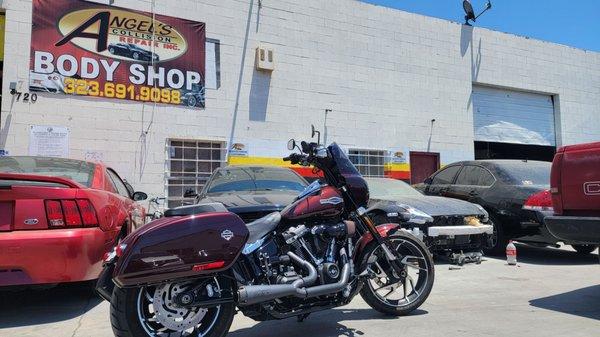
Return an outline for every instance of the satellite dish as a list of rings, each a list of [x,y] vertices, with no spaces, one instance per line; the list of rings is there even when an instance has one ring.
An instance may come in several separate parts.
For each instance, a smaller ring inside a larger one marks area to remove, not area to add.
[[[488,10],[492,8],[492,5],[490,0],[487,1],[486,6],[482,12],[477,15],[476,16],[473,8],[470,2],[470,0],[463,0],[463,8],[465,12],[465,25],[470,25],[469,21],[477,22],[476,21],[476,19]]]
[[[470,19],[471,20],[475,21],[475,15],[474,10],[469,0],[464,0],[463,3],[463,8],[465,12],[465,19],[467,23]]]

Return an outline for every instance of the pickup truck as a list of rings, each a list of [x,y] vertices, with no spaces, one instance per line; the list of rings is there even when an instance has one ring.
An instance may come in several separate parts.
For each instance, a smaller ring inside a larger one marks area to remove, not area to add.
[[[545,224],[550,233],[562,241],[570,243],[579,253],[591,253],[600,243],[600,142],[575,145],[560,147],[554,157],[551,172],[551,192],[554,214],[545,218]]]

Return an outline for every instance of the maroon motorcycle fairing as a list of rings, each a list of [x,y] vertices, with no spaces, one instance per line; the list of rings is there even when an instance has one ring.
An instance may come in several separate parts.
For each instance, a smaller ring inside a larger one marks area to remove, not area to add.
[[[121,287],[134,286],[163,282],[169,280],[192,277],[225,270],[233,264],[241,252],[250,234],[245,224],[237,215],[227,212],[214,212],[196,215],[165,218],[158,219],[146,225],[129,235],[123,242],[126,247],[116,266],[113,278],[116,284]]]
[[[297,200],[281,212],[282,220],[287,221],[294,221],[305,220],[316,217],[324,219],[329,219],[339,217],[341,216],[344,210],[344,202],[342,196],[336,188],[329,186],[324,186],[317,192]]]

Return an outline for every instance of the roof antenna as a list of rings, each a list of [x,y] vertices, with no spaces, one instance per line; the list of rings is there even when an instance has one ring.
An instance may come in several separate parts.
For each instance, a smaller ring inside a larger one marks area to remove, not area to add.
[[[474,10],[470,2],[470,0],[463,0],[463,8],[465,12],[465,25],[471,26],[472,25],[468,22],[471,21],[476,22],[477,17],[478,18],[487,11],[492,8],[492,4],[490,0],[487,1],[486,6],[483,11],[476,15],[475,14]]]

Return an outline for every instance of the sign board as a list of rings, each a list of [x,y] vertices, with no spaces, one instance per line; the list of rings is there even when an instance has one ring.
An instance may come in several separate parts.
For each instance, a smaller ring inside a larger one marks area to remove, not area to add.
[[[77,0],[33,0],[33,20],[30,68],[30,91],[40,91],[64,94],[189,106],[204,108],[205,76],[205,56],[206,40],[204,23]]]
[[[248,146],[247,144],[236,142],[238,143],[232,143],[230,147],[229,148],[229,156],[248,156]]]
[[[69,130],[67,127],[55,126],[49,126],[33,125],[30,127],[29,146],[29,156],[35,156],[58,157],[67,158],[69,155]]]
[[[402,151],[394,151],[396,152],[392,152],[391,161],[391,163],[398,164],[402,164],[407,163],[406,157],[404,152]]]

